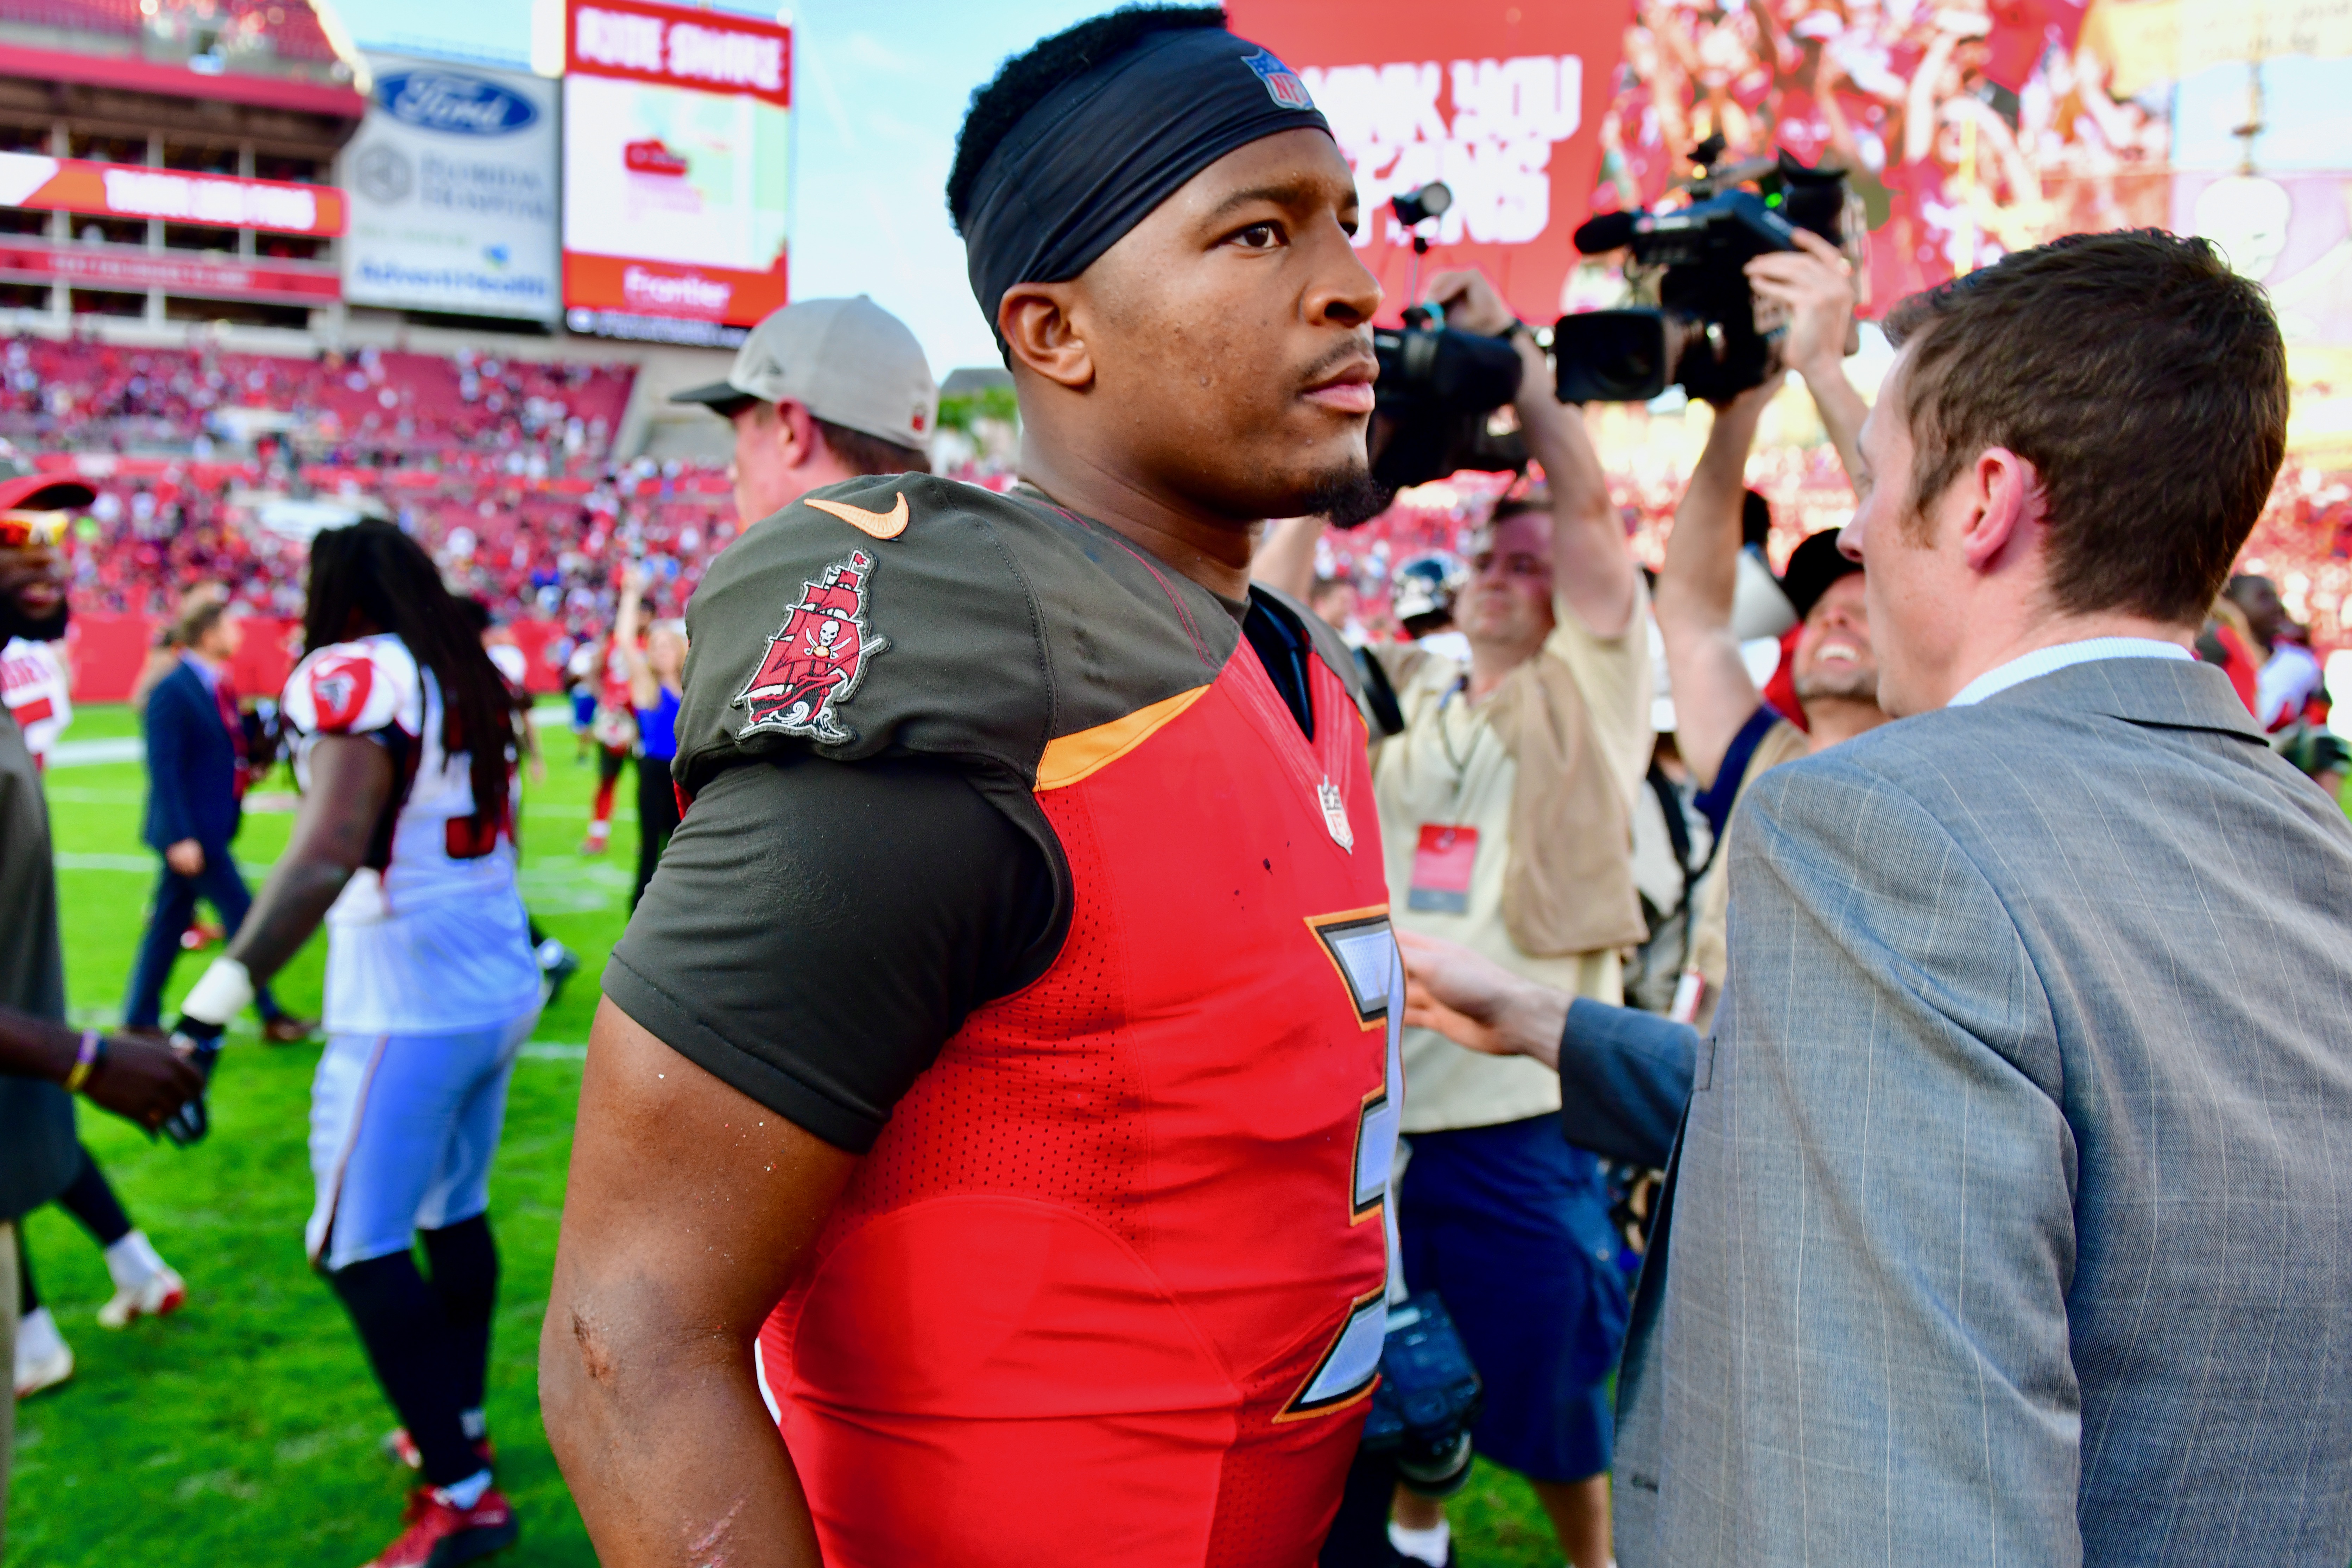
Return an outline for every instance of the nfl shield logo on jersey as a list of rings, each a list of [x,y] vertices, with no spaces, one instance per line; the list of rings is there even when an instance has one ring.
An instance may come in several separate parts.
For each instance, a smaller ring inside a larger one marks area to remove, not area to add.
[[[865,611],[874,559],[861,550],[825,568],[817,580],[806,582],[800,600],[789,607],[783,623],[770,640],[762,662],[733,703],[749,710],[739,737],[764,731],[809,738],[826,744],[845,744],[856,736],[837,721],[836,708],[856,694],[867,660],[887,649],[888,641],[867,627]]]

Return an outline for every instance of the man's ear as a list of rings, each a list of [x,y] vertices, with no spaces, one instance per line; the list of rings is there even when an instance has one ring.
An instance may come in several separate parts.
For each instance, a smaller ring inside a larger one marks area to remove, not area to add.
[[[824,449],[823,438],[808,408],[797,400],[784,399],[774,405],[775,426],[772,438],[777,442],[787,467],[793,468],[805,467],[818,458]]]
[[[1959,542],[1969,570],[1988,574],[2019,560],[2038,546],[2046,501],[2039,474],[2031,462],[2008,448],[1996,447],[1983,449],[1965,479],[1967,508]]]
[[[1020,284],[1006,292],[999,305],[998,324],[1013,357],[1040,376],[1074,391],[1090,387],[1096,375],[1090,350],[1073,314],[1077,291],[1074,283]]]

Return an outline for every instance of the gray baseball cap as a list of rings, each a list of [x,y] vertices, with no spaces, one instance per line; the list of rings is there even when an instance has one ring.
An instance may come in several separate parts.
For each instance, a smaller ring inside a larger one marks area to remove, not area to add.
[[[671,403],[705,405],[728,416],[750,402],[799,401],[819,418],[899,446],[926,449],[935,430],[939,391],[919,342],[900,320],[861,295],[854,298],[816,299],[790,303],[761,321],[744,340],[726,380],[672,395]]]

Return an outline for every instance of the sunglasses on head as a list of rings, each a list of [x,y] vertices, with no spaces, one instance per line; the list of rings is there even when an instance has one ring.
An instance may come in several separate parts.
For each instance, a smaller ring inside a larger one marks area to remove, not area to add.
[[[63,510],[8,510],[0,512],[0,547],[22,548],[28,546],[54,545],[63,539],[71,518]]]

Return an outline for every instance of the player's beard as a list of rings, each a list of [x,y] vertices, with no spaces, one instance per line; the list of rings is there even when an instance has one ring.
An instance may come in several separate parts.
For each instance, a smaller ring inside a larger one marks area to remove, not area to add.
[[[1367,466],[1355,466],[1319,476],[1297,515],[1326,517],[1332,525],[1343,529],[1353,528],[1382,514],[1393,501],[1398,488],[1376,480]]]
[[[12,595],[0,594],[0,645],[18,637],[30,641],[47,642],[62,639],[66,635],[70,615],[69,604],[62,598],[54,611],[47,615],[36,617],[24,613]]]

